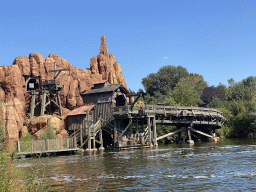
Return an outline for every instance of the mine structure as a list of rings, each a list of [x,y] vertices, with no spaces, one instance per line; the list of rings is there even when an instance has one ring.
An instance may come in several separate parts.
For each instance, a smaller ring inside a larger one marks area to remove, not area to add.
[[[157,141],[177,133],[179,133],[179,141],[181,141],[181,132],[186,131],[189,143],[194,144],[192,137],[199,140],[201,135],[211,138],[214,141],[218,141],[214,130],[221,128],[222,125],[226,120],[221,112],[215,109],[195,107],[188,107],[166,106],[163,104],[157,105],[137,104],[138,97],[143,96],[141,93],[137,95],[131,95],[127,89],[120,84],[111,85],[107,80],[103,80],[94,83],[94,87],[90,90],[82,93],[83,100],[85,105],[70,112],[67,117],[68,119],[68,130],[70,133],[70,137],[75,138],[79,145],[90,150],[109,148],[115,149],[157,146]],[[157,135],[157,124],[168,125],[174,125],[178,128],[175,130],[160,136]],[[137,99],[132,103],[132,96],[137,96]]]
[[[31,101],[30,118],[34,117],[35,113],[35,109],[38,105],[40,108],[40,116],[41,116],[45,115],[45,111],[47,114],[51,114],[53,111],[51,107],[51,103],[54,103],[55,105],[59,110],[59,115],[62,116],[62,110],[60,96],[60,91],[64,88],[63,85],[59,85],[59,83],[56,79],[60,73],[61,71],[65,71],[70,69],[56,69],[56,65],[54,61],[54,63],[53,70],[49,71],[54,73],[54,76],[52,80],[46,80],[42,81],[41,82],[40,77],[29,77],[26,82],[26,93],[32,95]],[[55,98],[57,98],[57,102],[56,103]],[[36,101],[37,98],[37,103]]]

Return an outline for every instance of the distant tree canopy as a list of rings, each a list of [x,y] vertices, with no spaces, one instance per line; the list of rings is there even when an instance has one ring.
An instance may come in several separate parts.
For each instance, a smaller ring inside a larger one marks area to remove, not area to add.
[[[175,66],[168,65],[168,66],[161,67],[157,73],[152,73],[150,74],[146,77],[142,79],[142,83],[147,93],[151,95],[151,96],[154,95],[154,92],[159,92],[164,95],[165,95],[171,90],[173,90],[177,83],[183,78],[188,76],[189,74],[186,68],[179,66],[175,67]]]
[[[256,133],[256,77],[248,77],[239,82],[235,82],[232,78],[228,80],[228,87],[220,83],[217,87],[211,86],[209,88],[202,75],[189,73],[186,68],[179,66],[175,67],[170,65],[160,68],[158,72],[149,74],[148,76],[142,79],[142,83],[146,91],[144,101],[151,105],[155,105],[159,103],[164,103],[171,106],[202,106],[210,108],[215,108],[223,112],[224,117],[228,120],[224,125],[222,129],[217,130],[218,134],[225,137],[245,137],[250,133]]]

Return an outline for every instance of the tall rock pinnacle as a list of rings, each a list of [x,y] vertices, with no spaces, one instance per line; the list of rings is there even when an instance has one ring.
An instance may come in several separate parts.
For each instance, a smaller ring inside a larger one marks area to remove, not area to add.
[[[109,55],[107,47],[106,40],[105,36],[102,36],[101,39],[100,54],[101,52],[104,56],[109,57]]]

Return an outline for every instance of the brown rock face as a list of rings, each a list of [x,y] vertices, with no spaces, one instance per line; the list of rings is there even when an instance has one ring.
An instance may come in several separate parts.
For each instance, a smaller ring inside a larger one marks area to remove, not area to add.
[[[54,61],[56,65],[56,69],[69,69],[69,71],[62,71],[57,78],[60,85],[64,85],[64,89],[60,91],[60,96],[63,109],[63,111],[68,111],[74,109],[83,105],[83,101],[80,94],[85,91],[90,89],[93,85],[94,82],[101,80],[107,80],[112,84],[116,84],[120,83],[126,87],[125,79],[122,74],[122,70],[120,64],[116,62],[115,57],[113,53],[109,54],[107,47],[105,35],[101,39],[100,53],[96,57],[92,57],[90,61],[90,69],[80,69],[75,67],[66,60],[55,54],[51,54],[45,59],[41,53],[32,53],[28,56],[20,56],[16,57],[12,65],[4,66],[0,66],[0,101],[6,103],[1,106],[3,113],[2,117],[7,129],[10,142],[13,144],[19,139],[19,135],[22,135],[24,127],[23,125],[25,113],[30,111],[31,95],[25,94],[26,82],[26,77],[40,77],[41,80],[52,80],[54,74],[49,71],[53,70]],[[39,136],[39,131],[43,132],[48,125],[49,117],[37,117],[32,124],[32,132]],[[64,120],[63,123],[56,123],[56,130],[59,137],[64,137],[67,133],[64,127]]]

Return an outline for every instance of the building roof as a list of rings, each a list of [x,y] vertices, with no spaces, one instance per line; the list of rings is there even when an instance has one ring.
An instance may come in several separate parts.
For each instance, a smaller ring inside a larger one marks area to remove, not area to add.
[[[89,91],[87,91],[80,94],[84,95],[97,93],[108,92],[113,92],[119,88],[124,91],[127,95],[128,91],[128,90],[120,84],[117,84],[113,85],[108,85],[108,86],[96,89],[92,89]]]
[[[101,81],[97,81],[92,84],[96,85],[94,84],[99,84],[107,82],[109,80],[99,80]]]
[[[80,115],[87,114],[87,110],[91,111],[95,106],[96,105],[87,105],[80,107],[73,110],[68,113],[67,116],[71,116]]]

